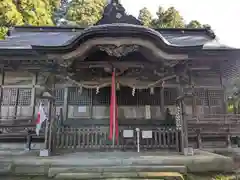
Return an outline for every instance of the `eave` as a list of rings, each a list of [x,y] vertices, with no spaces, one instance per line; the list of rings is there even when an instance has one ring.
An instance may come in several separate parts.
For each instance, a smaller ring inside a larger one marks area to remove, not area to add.
[[[132,16],[127,14],[123,6],[119,3],[109,3],[104,9],[102,17],[95,25],[87,28],[71,27],[34,27],[30,26],[16,27],[12,28],[8,34],[11,35],[6,40],[0,41],[0,56],[21,56],[26,55],[25,59],[33,55],[39,56],[40,55],[45,55],[49,58],[54,57],[60,57],[64,54],[75,51],[77,49],[83,44],[95,38],[137,38],[143,41],[147,40],[156,46],[161,51],[168,54],[183,54],[190,59],[206,57],[207,58],[223,58],[236,57],[240,56],[240,50],[238,50],[222,45],[216,41],[216,37],[212,30],[208,28],[196,29],[179,28],[153,29],[142,26],[140,21]],[[205,45],[211,43],[213,44],[211,46],[205,47]],[[50,56],[52,55],[60,55],[58,56]]]
[[[200,50],[204,47],[202,45],[190,46],[189,47],[185,46],[172,45],[158,32],[146,27],[133,25],[123,24],[111,24],[107,25],[103,25],[95,26],[85,29],[82,33],[78,35],[61,46],[56,47],[50,46],[32,46],[34,50],[41,51],[52,53],[59,53],[59,52],[63,53],[70,52],[76,49],[83,43],[93,38],[110,37],[112,38],[117,37],[129,37],[129,38],[133,37],[141,39],[145,39],[151,41],[160,49],[161,49],[166,52],[175,53],[186,53],[193,50]]]

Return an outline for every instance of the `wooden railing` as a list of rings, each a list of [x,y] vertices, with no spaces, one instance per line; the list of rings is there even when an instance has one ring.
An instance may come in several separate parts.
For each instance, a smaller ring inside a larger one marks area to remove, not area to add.
[[[231,139],[237,136],[240,136],[240,115],[226,114],[214,114],[212,115],[208,115],[196,117],[188,117],[188,129],[189,143],[194,145],[197,148],[204,148],[206,144],[212,147],[226,147],[232,145]],[[83,128],[78,128],[62,127],[59,125],[53,129],[52,136],[53,134],[54,147],[56,150],[71,149],[75,148],[83,151],[90,150],[105,150],[113,148],[110,141],[108,139],[108,134],[109,130],[107,126]],[[180,135],[179,131],[173,128],[149,127],[152,132],[152,138],[142,138],[142,129],[140,132],[140,150],[149,149],[179,149]],[[40,138],[44,139],[44,127],[40,137],[35,137],[35,122],[33,122],[31,117],[27,117],[20,119],[0,119],[0,140],[14,139],[20,141],[17,139],[26,139],[26,136],[29,135],[29,131],[32,131],[32,136],[35,138]],[[137,134],[134,128],[134,138],[123,138],[123,131],[128,128],[121,126],[119,130],[119,140],[114,148],[123,150],[130,149],[135,150],[137,147]]]
[[[232,139],[235,138],[240,137],[240,116],[238,113],[237,115],[233,114],[209,114],[211,115],[207,115],[198,117],[188,117],[188,132],[189,140],[193,143],[195,143],[195,147],[198,148],[205,148],[207,147],[216,148],[232,146],[234,144],[233,143]]]
[[[236,124],[240,123],[240,114],[207,114],[209,115],[205,115],[193,117],[191,116],[187,116],[188,122],[188,123],[193,124],[198,123],[196,124],[203,123],[212,124],[210,123],[217,124]]]
[[[26,137],[30,135],[33,137],[38,138],[43,138],[43,133],[41,133],[41,136],[37,137],[35,135],[35,129],[36,125],[35,122],[32,121],[32,117],[24,117],[20,119],[11,118],[5,119],[0,119],[0,141],[18,141],[16,142],[22,141],[26,142]],[[44,131],[44,128],[41,130]]]
[[[117,149],[124,150],[128,149],[137,150],[137,132],[133,129],[133,137],[130,138],[124,137],[124,128],[121,128],[119,132],[119,139],[114,147],[112,146],[112,142],[108,140],[108,127],[90,128],[70,128],[65,127],[61,128],[58,128],[55,134],[54,143],[55,150],[73,149],[84,150],[84,151],[89,150],[98,150]],[[174,149],[179,151],[180,142],[180,134],[178,130],[171,128],[160,128],[162,129],[149,130],[153,133],[151,138],[144,138],[141,130],[140,132],[139,145],[141,150],[152,149]]]

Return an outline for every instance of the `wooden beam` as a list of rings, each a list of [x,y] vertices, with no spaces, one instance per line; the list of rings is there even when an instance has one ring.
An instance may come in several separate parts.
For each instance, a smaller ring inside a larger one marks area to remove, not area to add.
[[[182,112],[182,121],[181,136],[182,148],[189,148],[188,147],[188,123],[186,117],[186,106],[184,101],[184,97],[183,99],[180,103],[182,107],[181,106]],[[182,85],[181,87],[180,77],[178,76],[176,77],[176,81],[178,84],[178,95],[180,96],[184,96],[184,93]],[[181,149],[183,150],[185,149]]]
[[[32,88],[31,99],[32,115],[32,120],[34,119],[36,106],[36,86],[38,77],[38,73],[35,73],[33,76],[32,81],[32,86],[31,84]]]
[[[68,102],[69,88],[67,87],[65,87],[64,93],[64,97],[63,112],[63,121],[66,121],[68,117]]]
[[[227,104],[225,95],[226,91],[226,89],[223,83],[223,80],[222,71],[220,71],[219,75],[221,86],[223,91],[222,100],[222,109],[224,114],[228,113],[227,112]]]
[[[14,108],[14,119],[17,119],[17,113],[19,100],[20,92],[19,93],[20,89],[18,87],[17,89],[16,92],[17,90],[16,95],[16,100]],[[9,96],[9,98],[10,98],[10,97]]]
[[[165,108],[164,107],[165,103],[164,100],[165,102],[164,95],[164,87],[162,87],[160,91],[160,109],[162,117],[164,117],[165,112]]]
[[[3,68],[2,67],[1,72],[0,87],[0,92],[1,90],[0,95],[0,118],[2,118],[2,109],[3,95],[3,86],[5,77],[5,73]]]

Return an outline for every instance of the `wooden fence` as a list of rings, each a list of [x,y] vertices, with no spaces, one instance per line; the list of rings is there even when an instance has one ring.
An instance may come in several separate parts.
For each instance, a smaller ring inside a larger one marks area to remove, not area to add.
[[[193,124],[205,124],[203,123],[210,124],[240,124],[240,114],[205,114],[207,115],[198,116],[194,117],[190,116],[187,117],[188,123]]]
[[[108,140],[108,127],[80,128],[72,128],[64,127],[62,128],[57,128],[55,135],[54,141],[55,147],[54,145],[56,151],[67,149],[76,149],[85,151],[88,150],[108,150],[112,149],[127,150],[137,150],[137,132],[134,130],[129,130],[133,132],[133,137],[128,137],[124,136],[124,128],[121,128],[119,132],[119,138],[115,146],[112,146],[112,142]],[[151,132],[151,137],[144,137],[144,131],[139,131],[139,145],[141,150],[148,150],[167,149],[171,149],[179,151],[180,145],[180,133],[178,130],[171,128],[160,128],[162,129],[149,130],[148,133]],[[126,129],[127,131],[130,129]]]
[[[240,115],[226,114],[228,115],[216,115],[214,114],[196,118],[188,119],[188,129],[189,145],[195,148],[224,148],[237,143],[232,140],[240,135]],[[74,149],[86,151],[91,150],[105,150],[112,149],[112,146],[108,139],[108,126],[95,127],[95,126],[82,128],[84,127],[75,128],[67,127],[62,127],[61,125],[57,125],[52,132],[55,150],[68,149]],[[40,139],[44,140],[44,124],[40,138],[35,135],[35,122],[32,121],[32,117],[26,117],[21,119],[4,119],[0,120],[0,141],[9,142],[11,141],[22,142],[26,140],[26,136],[29,135],[29,131],[32,132],[33,140]],[[153,127],[149,127],[152,132],[152,138],[142,138],[142,131],[140,131],[140,147],[142,150],[171,149],[179,149],[180,134],[179,131],[173,128]],[[136,149],[137,132],[134,130],[134,138],[124,138],[123,133],[129,127],[122,127],[121,125],[119,135],[119,140],[114,148],[117,149],[127,150],[128,149],[132,150]]]
[[[189,141],[191,145],[195,148],[223,148],[228,147],[233,145],[237,145],[238,137],[240,137],[240,115],[238,114],[211,114],[207,115],[198,117],[188,117],[188,131]]]

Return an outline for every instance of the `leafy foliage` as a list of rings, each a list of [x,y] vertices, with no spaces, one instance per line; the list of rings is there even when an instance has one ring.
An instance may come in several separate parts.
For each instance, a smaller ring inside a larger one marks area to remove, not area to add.
[[[68,20],[66,18],[67,13],[67,9],[69,5],[69,4],[68,0],[60,0],[60,1],[58,6],[54,6],[56,7],[54,12],[53,13],[53,19],[54,23],[58,26],[66,26],[70,24]]]
[[[6,34],[7,34],[7,30],[9,30],[5,27],[0,27],[0,40],[5,38]]]
[[[0,23],[2,26],[6,26],[21,25],[23,24],[23,17],[21,13],[18,10],[16,6],[13,2],[12,0],[4,0],[0,1],[0,10],[1,14],[0,15]]]
[[[152,15],[150,11],[145,7],[143,8],[139,11],[139,14],[138,19],[142,22],[144,26],[151,26],[152,19]]]
[[[72,0],[72,1],[69,5],[67,12],[67,20],[74,22],[78,25],[83,26],[87,26],[92,25],[98,21],[102,16],[102,13],[105,6],[105,0]]]
[[[189,22],[190,23],[185,26],[188,28],[202,28],[203,27],[200,22],[196,20],[193,20]]]
[[[52,12],[54,11],[56,4],[57,1],[49,0],[3,0],[1,1],[0,2],[0,11],[3,12],[0,16],[0,21],[1,25],[8,26],[21,25],[25,24],[26,25],[37,25],[35,26],[44,25],[53,25],[52,16]]]
[[[52,1],[42,0],[20,0],[15,4],[17,9],[21,14],[23,17],[23,23],[26,25],[33,25],[37,26],[42,25],[53,25],[52,16],[52,10],[53,8],[50,3]]]
[[[156,13],[157,18],[155,18],[153,19],[151,14],[149,10],[145,7],[139,11],[139,17],[138,15],[139,20],[141,20],[145,26],[148,26],[154,28],[185,28],[183,27],[190,28],[197,28],[210,27],[207,25],[202,25],[199,21],[195,20],[193,20],[187,24],[185,24],[185,22],[183,18],[179,12],[173,7],[171,7],[166,10],[164,10],[160,5]]]
[[[78,25],[83,27],[92,25],[96,23],[102,16],[103,9],[105,6],[106,0],[41,0],[0,0],[0,12],[4,12],[0,14],[0,38],[3,38],[6,32],[6,27],[18,25],[50,26],[54,25],[61,26]],[[157,18],[153,18],[151,12],[145,7],[139,11],[138,19],[146,26],[154,28],[181,28],[185,27],[192,28],[204,27],[208,27],[208,25],[202,25],[198,21],[194,20],[189,23],[190,24],[185,25],[184,20],[180,13],[173,7],[171,7],[166,10],[159,6],[157,13],[156,11]]]

